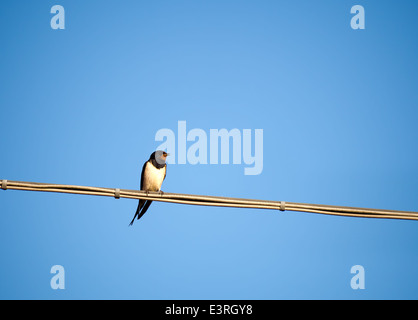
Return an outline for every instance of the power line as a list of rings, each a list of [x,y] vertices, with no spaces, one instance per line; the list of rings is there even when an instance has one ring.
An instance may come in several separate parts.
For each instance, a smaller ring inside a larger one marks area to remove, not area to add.
[[[176,203],[180,204],[245,208],[268,209],[284,211],[294,211],[351,217],[376,218],[397,219],[418,220],[418,212],[386,210],[363,208],[326,205],[298,203],[279,201],[258,200],[248,199],[186,194],[150,192],[115,188],[108,188],[68,185],[0,180],[2,189],[5,190],[9,189],[18,190],[66,193],[88,195],[116,197],[114,198],[145,199],[155,201]]]

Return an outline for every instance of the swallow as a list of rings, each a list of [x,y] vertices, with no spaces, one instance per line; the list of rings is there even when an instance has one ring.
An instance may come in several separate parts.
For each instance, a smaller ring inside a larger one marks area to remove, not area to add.
[[[169,154],[163,151],[158,150],[151,154],[149,160],[144,163],[142,170],[141,176],[140,189],[144,191],[149,191],[160,192],[162,184],[166,176],[167,168],[166,159]],[[152,202],[153,201],[141,199],[139,202],[136,212],[130,224],[132,225],[136,217],[139,221],[139,219],[145,214]]]

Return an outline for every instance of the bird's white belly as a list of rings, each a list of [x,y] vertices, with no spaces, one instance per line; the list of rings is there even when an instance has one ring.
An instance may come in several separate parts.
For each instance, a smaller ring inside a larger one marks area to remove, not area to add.
[[[155,167],[150,163],[148,162],[145,169],[143,180],[143,185],[142,189],[148,191],[160,191],[165,176],[166,168],[166,167],[159,169]]]

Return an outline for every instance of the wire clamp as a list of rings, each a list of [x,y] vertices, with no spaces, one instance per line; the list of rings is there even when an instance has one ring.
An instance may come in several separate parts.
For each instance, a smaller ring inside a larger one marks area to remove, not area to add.
[[[6,190],[7,190],[7,180],[2,180],[1,189]]]
[[[118,188],[115,189],[115,194],[114,195],[115,199],[120,199],[120,189]]]
[[[286,207],[286,202],[285,201],[281,201],[280,204],[280,209],[278,210],[282,211],[285,211]]]

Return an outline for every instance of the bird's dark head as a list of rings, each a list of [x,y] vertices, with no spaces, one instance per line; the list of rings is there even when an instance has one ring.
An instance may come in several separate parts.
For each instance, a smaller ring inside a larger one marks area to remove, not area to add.
[[[157,150],[150,155],[150,159],[149,160],[157,167],[161,167],[165,166],[166,160],[169,155],[169,154],[163,151],[159,150]]]

